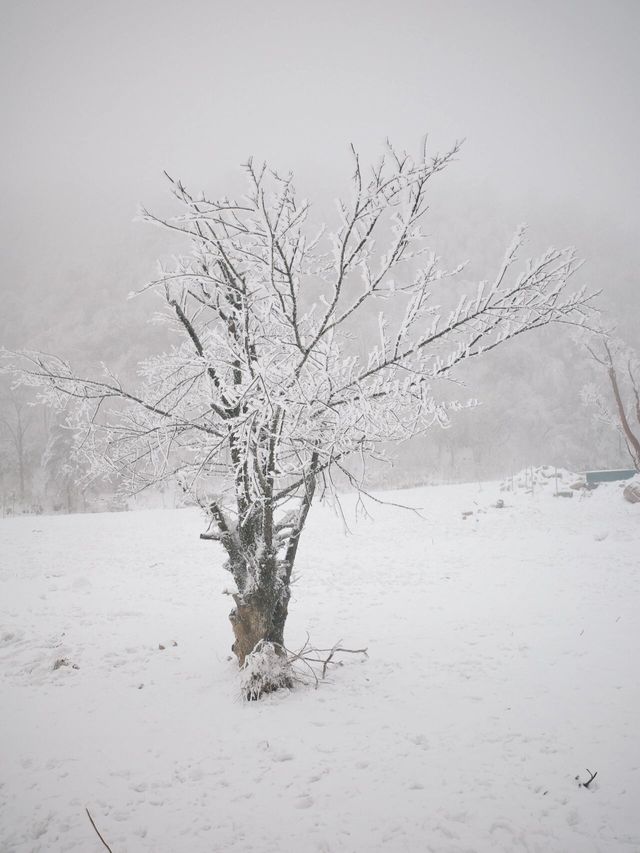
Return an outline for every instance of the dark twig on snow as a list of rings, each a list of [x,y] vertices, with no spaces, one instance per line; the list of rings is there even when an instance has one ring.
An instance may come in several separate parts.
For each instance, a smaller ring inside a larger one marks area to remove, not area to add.
[[[367,648],[361,649],[355,649],[355,650],[343,648],[336,644],[329,652],[328,657],[323,661],[322,678],[325,679],[327,668],[336,653],[342,653],[363,654],[368,657]],[[321,652],[325,652],[328,650],[317,650]]]
[[[89,808],[85,808],[86,812],[91,823],[94,829],[100,840],[104,846],[109,852],[109,853],[113,853],[110,847],[105,840],[98,829],[88,809]]]
[[[587,788],[589,788],[589,786],[594,780],[598,774],[598,772],[592,773],[587,767],[587,773],[589,773],[590,777],[588,781],[581,783],[580,783],[582,787]]]
[[[319,685],[319,680],[315,671],[309,660],[308,654],[311,650],[309,636],[307,633],[307,638],[304,644],[298,652],[290,652],[289,650],[285,649],[289,657],[289,662],[293,665],[296,661],[300,661],[309,671],[315,682],[315,688],[317,689]]]
[[[332,649],[325,661],[324,660],[322,671],[322,678],[324,679],[326,675],[326,671],[328,666],[331,662],[336,650]]]
[[[285,649],[289,657],[289,662],[293,664],[299,661],[309,670],[315,682],[316,690],[320,681],[326,677],[327,669],[330,664],[341,666],[343,662],[333,660],[334,656],[339,653],[362,654],[368,657],[368,648],[356,649],[350,649],[339,646],[340,640],[330,649],[318,649],[311,646],[308,633],[307,638],[304,644],[299,651],[295,652]],[[322,671],[319,679],[312,664],[322,665]]]

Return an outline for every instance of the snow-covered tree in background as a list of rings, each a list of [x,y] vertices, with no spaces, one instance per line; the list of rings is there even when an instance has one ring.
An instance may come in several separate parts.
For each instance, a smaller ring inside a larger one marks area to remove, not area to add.
[[[208,538],[219,541],[227,556],[226,567],[235,580],[235,606],[231,614],[235,656],[267,690],[289,682],[284,639],[293,567],[308,513],[315,496],[334,489],[334,476],[359,484],[365,460],[384,442],[404,440],[445,422],[458,405],[437,396],[438,383],[452,379],[456,366],[526,332],[557,322],[583,324],[590,298],[583,290],[567,294],[567,283],[579,264],[572,249],[551,249],[514,271],[525,233],[521,228],[492,279],[458,290],[461,268],[445,272],[421,232],[430,183],[457,155],[458,145],[443,155],[411,157],[390,147],[375,166],[365,170],[354,150],[351,192],[338,203],[336,224],[314,227],[308,201],[298,201],[292,180],[249,161],[245,168],[249,190],[240,200],[192,195],[180,181],[169,179],[180,212],[169,220],[144,212],[145,219],[188,238],[191,251],[170,263],[146,288],[162,300],[161,315],[181,336],[179,343],[140,364],[138,388],[126,388],[107,368],[99,378],[80,378],[65,360],[35,352],[23,353],[22,381],[39,387],[44,400],[69,411],[71,423],[82,428],[81,451],[97,469],[118,471],[132,490],[175,477],[209,514]],[[452,306],[443,310],[434,303],[434,292]]]
[[[621,437],[634,467],[640,472],[640,362],[636,353],[621,340],[601,332],[592,344],[586,345],[591,357],[606,373],[609,389],[607,397],[599,392],[596,385],[589,385],[584,392],[585,401],[594,405],[601,421],[614,427]]]
[[[85,503],[84,494],[80,485],[86,477],[87,471],[82,469],[79,464],[78,455],[75,451],[75,434],[58,418],[52,418],[47,434],[47,441],[41,460],[44,477],[44,484],[45,492],[50,496],[54,511],[63,509],[69,514]]]
[[[5,471],[10,475],[13,474],[13,497],[8,500],[10,510],[15,512],[17,499],[17,508],[24,510],[27,500],[32,498],[31,490],[33,450],[30,440],[34,430],[34,410],[29,407],[27,396],[19,388],[12,389],[3,385],[0,389],[0,448],[6,451],[2,454],[6,460],[2,467],[3,480]],[[3,492],[0,496],[4,505],[7,497]]]

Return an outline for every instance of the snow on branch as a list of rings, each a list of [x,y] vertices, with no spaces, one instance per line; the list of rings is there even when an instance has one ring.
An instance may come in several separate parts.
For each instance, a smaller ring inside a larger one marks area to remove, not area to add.
[[[81,378],[63,359],[32,352],[5,355],[4,362],[20,383],[34,386],[44,401],[66,410],[76,427],[84,427],[83,450],[97,467],[118,469],[132,489],[178,474],[184,487],[207,507],[212,490],[222,496],[212,537],[241,547],[242,531],[259,524],[270,547],[295,548],[306,510],[277,527],[277,513],[296,495],[307,510],[315,480],[354,454],[370,455],[381,442],[404,440],[448,419],[451,406],[437,397],[438,382],[453,375],[456,367],[522,334],[553,323],[587,325],[594,294],[567,286],[581,264],[572,249],[550,249],[540,257],[519,263],[526,232],[521,226],[492,278],[466,286],[460,279],[461,266],[447,271],[421,231],[432,180],[458,156],[458,142],[447,153],[430,155],[425,146],[416,158],[389,145],[379,163],[367,169],[354,149],[351,192],[338,202],[336,221],[319,228],[311,222],[309,201],[298,199],[293,180],[251,160],[246,163],[247,193],[238,200],[192,193],[177,179],[166,175],[178,208],[172,219],[142,211],[143,218],[159,227],[184,234],[191,248],[143,289],[154,291],[164,303],[164,316],[180,335],[181,343],[140,364],[138,388],[129,388],[107,371],[96,378]]]

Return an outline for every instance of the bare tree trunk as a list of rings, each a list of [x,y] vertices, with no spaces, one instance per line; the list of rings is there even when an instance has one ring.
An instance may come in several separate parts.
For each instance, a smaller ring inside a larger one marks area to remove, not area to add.
[[[232,649],[237,658],[240,667],[244,666],[247,657],[262,642],[272,643],[277,654],[284,654],[284,628],[288,612],[289,589],[282,588],[277,595],[270,590],[259,590],[248,596],[240,594],[234,595],[235,607],[229,615],[235,638]]]
[[[242,580],[248,576],[241,568],[239,574],[234,573],[240,591],[234,595],[235,607],[229,615],[234,635],[233,650],[242,673],[242,688],[245,698],[251,700],[284,687],[291,687],[293,683],[291,667],[284,644],[284,628],[287,616],[290,595],[288,578],[286,582],[278,571],[279,565],[274,558],[263,562],[259,567],[259,571],[251,578],[259,577],[258,586],[247,591],[242,589]]]
[[[310,470],[305,477],[305,489],[295,522],[291,527],[283,558],[278,559],[275,541],[277,531],[274,525],[272,506],[272,486],[273,448],[268,453],[269,460],[266,479],[269,493],[263,507],[249,510],[240,526],[238,539],[231,535],[228,524],[216,506],[212,506],[212,514],[220,531],[220,540],[229,554],[229,567],[239,590],[234,596],[235,606],[230,617],[235,639],[232,649],[238,660],[240,668],[244,667],[247,659],[258,647],[268,643],[279,657],[286,659],[287,655],[284,645],[284,630],[288,613],[291,577],[300,539],[315,492],[315,470],[318,463],[317,451],[312,454]]]
[[[608,374],[613,392],[619,419],[626,441],[629,452],[636,468],[640,468],[640,441],[631,428],[627,417],[618,382],[617,374],[610,351],[607,347],[607,353],[609,357],[609,363]]]

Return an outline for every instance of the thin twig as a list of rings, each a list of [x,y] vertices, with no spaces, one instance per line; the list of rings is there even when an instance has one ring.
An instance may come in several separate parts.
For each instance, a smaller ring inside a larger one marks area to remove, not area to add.
[[[368,657],[367,648],[361,649],[346,649],[336,645],[330,651],[329,656],[323,661],[322,677],[324,680],[328,666],[332,661],[332,659],[336,653],[344,653],[363,654]]]
[[[109,853],[113,853],[110,847],[105,840],[98,829],[88,809],[89,808],[85,808],[86,812],[93,827],[100,840],[104,846],[109,852]]]
[[[335,649],[332,649],[329,655],[326,659],[323,664],[322,673],[322,678],[324,679],[326,675],[326,673],[327,667],[331,661],[335,653]]]
[[[368,648],[356,649],[349,649],[338,645],[343,641],[339,640],[333,647],[326,649],[321,649],[311,646],[308,633],[306,640],[300,649],[296,653],[283,647],[287,655],[291,664],[299,662],[305,666],[311,673],[315,682],[315,689],[319,686],[320,680],[324,680],[329,665],[332,664],[337,666],[342,665],[341,662],[333,660],[334,656],[339,653],[362,654],[368,656]],[[312,664],[322,665],[322,670],[320,678],[319,678]]]

